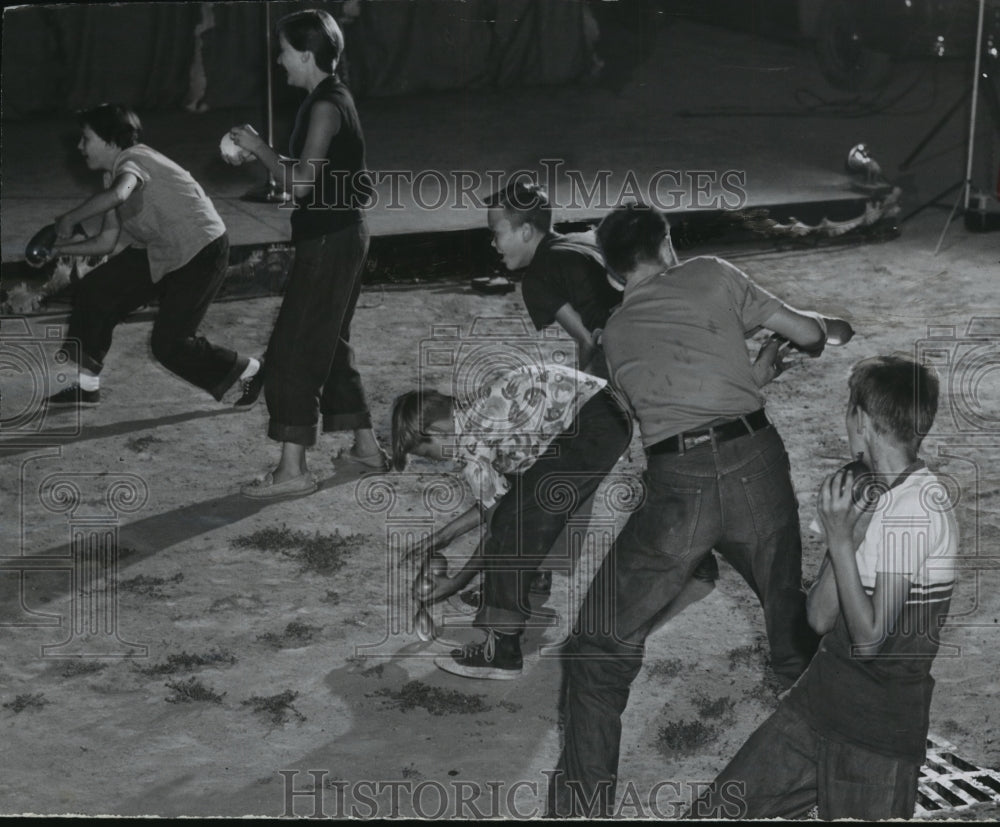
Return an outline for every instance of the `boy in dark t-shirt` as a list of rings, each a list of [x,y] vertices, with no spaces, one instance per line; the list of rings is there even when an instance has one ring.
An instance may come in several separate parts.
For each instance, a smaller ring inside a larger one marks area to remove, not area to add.
[[[621,293],[608,281],[605,263],[593,231],[563,234],[553,231],[552,209],[545,190],[536,184],[515,177],[505,188],[492,194],[488,201],[488,224],[493,236],[493,244],[509,270],[525,269],[522,285],[522,297],[529,316],[537,331],[557,323],[576,341],[579,369],[607,380],[609,376],[600,338],[610,313],[621,302]],[[715,582],[720,574],[715,556],[708,554],[691,576],[705,582]],[[542,571],[531,587],[537,593],[546,593],[551,572]]]
[[[557,323],[577,342],[579,369],[607,378],[605,361],[596,341],[611,311],[620,301],[621,295],[607,281],[605,266],[592,231],[560,235],[552,229],[552,211],[546,193],[537,185],[514,179],[506,188],[492,195],[488,203],[488,222],[493,235],[493,244],[510,270],[526,268],[522,284],[522,297],[531,320],[537,331]]]

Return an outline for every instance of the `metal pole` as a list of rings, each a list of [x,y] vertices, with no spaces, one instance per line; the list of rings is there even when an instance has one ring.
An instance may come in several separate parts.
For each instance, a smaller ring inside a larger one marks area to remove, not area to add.
[[[266,79],[266,132],[268,145],[273,147],[274,141],[273,83],[272,24],[270,2],[264,2],[265,15]],[[252,191],[243,196],[243,200],[256,202],[271,203],[282,203],[288,200],[287,195],[279,188],[273,175],[269,170],[267,183],[263,188]]]
[[[265,2],[266,64],[266,93],[267,97],[266,108],[266,128],[268,145],[273,147],[274,141],[273,112],[273,77],[272,54],[272,26],[270,2]],[[275,184],[273,176],[269,176],[271,187]]]
[[[973,167],[973,159],[980,74],[985,10],[985,0],[980,0],[978,17],[977,36],[975,47],[975,66],[973,83],[969,133],[967,155],[967,163],[965,181],[964,208],[967,212],[970,204]]]

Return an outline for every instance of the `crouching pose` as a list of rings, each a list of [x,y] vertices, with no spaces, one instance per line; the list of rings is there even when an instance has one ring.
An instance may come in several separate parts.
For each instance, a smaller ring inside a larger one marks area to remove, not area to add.
[[[479,502],[435,535],[434,549],[479,525],[484,510],[492,508],[488,536],[482,550],[483,596],[475,624],[486,632],[486,640],[435,660],[440,669],[469,678],[514,679],[523,671],[520,640],[529,612],[529,591],[532,578],[571,517],[583,505],[626,450],[631,437],[630,419],[607,389],[605,380],[562,366],[531,365],[502,373],[469,402],[431,391],[412,391],[396,399],[393,412],[393,467],[404,469],[408,453],[436,460],[446,459],[446,448],[463,467],[463,474]],[[466,574],[430,598],[438,599],[466,584],[475,572],[467,567]],[[553,485],[572,487],[572,494],[547,495]]]
[[[744,337],[761,326],[818,355],[825,343],[824,321],[786,305],[728,262],[710,256],[678,261],[665,215],[645,205],[617,208],[604,219],[596,232],[609,272],[624,288],[623,302],[606,324],[603,341],[613,385],[626,396],[637,418],[647,459],[644,503],[631,516],[595,576],[565,651],[565,739],[559,765],[550,785],[550,810],[553,815],[606,814],[611,811],[617,778],[622,716],[631,684],[641,667],[645,641],[659,616],[681,592],[698,563],[715,549],[741,574],[762,603],[773,671],[789,685],[804,671],[818,643],[806,620],[797,502],[782,439],[766,415],[757,368],[749,360]]]
[[[156,299],[159,307],[151,338],[152,353],[167,369],[219,399],[239,380],[249,382],[259,370],[259,362],[215,345],[196,332],[224,279],[228,263],[229,242],[225,226],[207,195],[190,174],[165,156],[139,141],[141,124],[136,114],[122,105],[105,104],[79,114],[82,135],[78,147],[89,169],[103,171],[105,189],[56,219],[57,238],[52,255],[106,255],[115,251],[123,228],[134,243],[89,272],[77,287],[68,327],[66,352],[79,361],[79,381],[47,399],[50,406],[94,406],[100,401],[100,378],[115,327],[132,311]],[[74,226],[100,216],[100,231],[85,240],[74,240]]]

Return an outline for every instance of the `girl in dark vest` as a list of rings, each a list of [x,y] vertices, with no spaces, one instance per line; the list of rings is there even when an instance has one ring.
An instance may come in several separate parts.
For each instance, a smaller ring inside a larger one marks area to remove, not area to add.
[[[343,459],[368,468],[388,468],[387,458],[373,434],[368,406],[349,342],[349,327],[360,291],[369,237],[362,210],[373,192],[365,164],[365,144],[352,95],[335,74],[344,46],[343,33],[329,12],[310,10],[283,17],[277,26],[281,50],[277,62],[286,71],[288,83],[309,92],[298,111],[290,142],[290,157],[281,156],[249,126],[235,127],[229,133],[235,143],[261,161],[295,203],[290,222],[296,255],[283,300],[265,355],[261,378],[248,389],[238,405],[252,405],[263,388],[270,418],[268,436],[282,443],[281,458],[273,471],[241,488],[246,496],[264,498],[309,494],[318,488],[307,467],[305,450],[315,444],[317,426],[321,419],[323,431],[354,430],[354,446],[342,454]]]

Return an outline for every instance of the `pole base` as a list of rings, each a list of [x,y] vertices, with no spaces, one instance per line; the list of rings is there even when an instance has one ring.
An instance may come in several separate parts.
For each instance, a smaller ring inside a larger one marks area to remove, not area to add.
[[[273,203],[278,204],[287,203],[290,199],[289,195],[278,188],[274,182],[269,182],[257,189],[252,190],[241,196],[241,200],[256,203]]]

